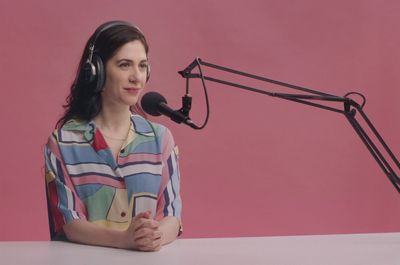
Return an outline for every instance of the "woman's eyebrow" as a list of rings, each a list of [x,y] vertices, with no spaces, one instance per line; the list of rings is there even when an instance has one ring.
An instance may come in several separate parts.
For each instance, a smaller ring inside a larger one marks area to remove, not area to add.
[[[118,60],[117,59],[117,63],[124,62],[128,62],[133,63],[133,60],[123,58]]]
[[[133,63],[134,61],[130,59],[123,58],[116,61],[118,62],[116,63],[125,62]],[[146,59],[141,60],[139,63],[143,63],[146,62],[146,64],[148,60]]]

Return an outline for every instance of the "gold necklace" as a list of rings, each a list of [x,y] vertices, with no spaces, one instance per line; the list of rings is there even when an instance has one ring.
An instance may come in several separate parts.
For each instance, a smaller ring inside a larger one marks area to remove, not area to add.
[[[123,139],[119,138],[115,138],[108,136],[103,133],[102,133],[104,137],[105,137],[112,140],[119,141],[125,141],[127,137],[127,136]]]
[[[100,126],[98,127],[101,132],[101,133],[105,138],[116,141],[126,141],[129,135],[129,133],[131,129],[131,125],[130,123],[128,129],[124,138],[118,138],[112,137],[106,134],[104,134],[103,130],[100,129]]]
[[[107,135],[102,132],[101,132],[104,137],[111,140],[118,141],[126,141],[129,135],[130,129],[132,127],[129,127],[129,128],[125,137],[126,138],[118,138],[112,137]]]

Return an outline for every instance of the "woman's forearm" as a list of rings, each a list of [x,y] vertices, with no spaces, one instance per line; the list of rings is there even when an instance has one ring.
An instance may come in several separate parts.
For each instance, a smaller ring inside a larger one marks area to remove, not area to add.
[[[98,226],[85,220],[74,220],[70,222],[63,227],[66,236],[70,241],[84,244],[104,246],[127,249],[132,249],[146,251],[155,251],[161,248],[163,232],[159,229],[160,223],[150,218],[150,211],[146,211],[138,214],[133,218],[127,230],[121,231]],[[171,225],[170,222],[166,222],[166,230],[169,230]],[[167,231],[168,237],[169,239],[171,237]]]
[[[86,244],[93,245],[105,246],[119,248],[127,248],[124,245],[124,231],[120,231],[101,227],[97,225],[84,220],[74,220],[63,226],[64,232],[69,241]]]

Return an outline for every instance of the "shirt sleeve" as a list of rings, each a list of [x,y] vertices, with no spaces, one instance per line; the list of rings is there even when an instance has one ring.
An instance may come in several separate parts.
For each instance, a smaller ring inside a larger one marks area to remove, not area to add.
[[[162,183],[162,187],[157,209],[157,217],[174,216],[181,222],[181,218],[182,204],[180,193],[180,181],[179,158],[179,154],[177,146],[176,146],[171,133],[168,129],[166,129],[162,136],[161,147],[163,160]]]
[[[73,220],[80,219],[86,219],[86,210],[84,205],[78,196],[61,156],[60,150],[55,132],[49,139],[45,147],[45,173],[48,207],[50,226],[50,230],[52,238],[63,233],[62,229],[65,224]]]

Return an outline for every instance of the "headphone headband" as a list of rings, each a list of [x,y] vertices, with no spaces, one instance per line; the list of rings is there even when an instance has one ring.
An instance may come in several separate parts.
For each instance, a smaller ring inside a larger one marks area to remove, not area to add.
[[[143,35],[142,31],[137,27],[125,21],[120,21],[116,20],[118,21],[110,21],[103,24],[98,27],[94,33],[91,41],[89,47],[89,52],[88,59],[91,63],[95,48],[95,47],[97,40],[102,33],[111,28],[115,26],[123,26],[123,25],[135,28],[136,29]]]

